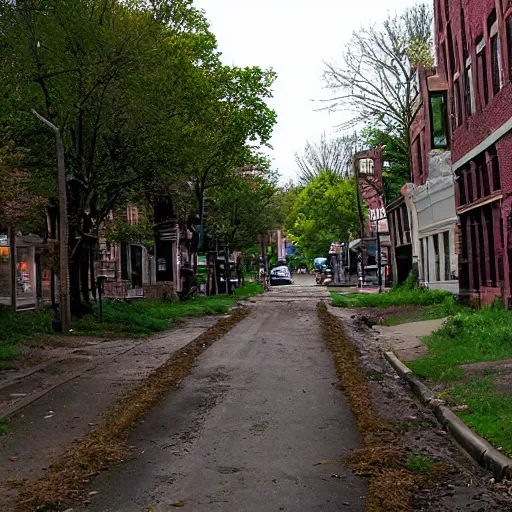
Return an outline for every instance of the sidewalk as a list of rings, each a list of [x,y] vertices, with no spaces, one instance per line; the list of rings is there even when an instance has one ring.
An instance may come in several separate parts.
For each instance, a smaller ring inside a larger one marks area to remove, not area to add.
[[[18,488],[6,482],[6,479],[34,479],[42,475],[49,466],[59,460],[60,456],[74,440],[80,438],[97,427],[106,411],[121,397],[155,369],[169,359],[170,355],[216,324],[220,316],[187,319],[171,330],[144,340],[136,339],[97,341],[84,349],[62,348],[59,356],[19,375],[8,373],[0,377],[0,417],[10,415],[9,431],[7,435],[0,437],[0,510],[13,510],[12,505],[18,494]]]
[[[413,361],[422,357],[428,353],[428,347],[419,339],[429,335],[440,328],[446,320],[446,319],[439,319],[415,322],[407,323],[391,327],[375,325],[373,329],[379,333],[382,339],[389,343],[389,349],[396,353],[400,360],[407,362]]]

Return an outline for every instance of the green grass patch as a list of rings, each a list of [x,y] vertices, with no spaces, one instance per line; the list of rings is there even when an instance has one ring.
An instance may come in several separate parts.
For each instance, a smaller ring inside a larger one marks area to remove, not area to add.
[[[412,454],[407,457],[406,461],[405,466],[408,470],[414,473],[428,473],[433,469],[436,464],[432,459],[426,456],[418,455],[412,455]]]
[[[429,349],[428,355],[416,361],[410,362],[410,367],[418,377],[433,381],[449,381],[458,380],[464,377],[464,373],[459,365],[488,361],[507,359],[512,358],[512,313],[503,309],[494,307],[478,310],[467,310],[450,318],[443,327],[431,335],[423,339]]]
[[[404,307],[396,312],[387,316],[384,325],[391,326],[399,325],[406,323],[439,319],[454,315],[460,312],[464,312],[467,308],[459,303],[455,296],[446,296],[442,302],[426,306],[411,306],[408,308]]]
[[[486,438],[496,447],[502,447],[505,454],[512,456],[512,394],[495,389],[496,376],[491,366],[479,376],[468,378],[460,365],[507,359],[512,359],[512,313],[500,307],[491,307],[478,310],[466,310],[449,319],[441,329],[424,339],[429,349],[428,355],[418,360],[407,363],[417,376],[432,383],[443,383],[445,390],[442,395],[450,404],[466,405],[468,409],[456,411],[459,417],[480,435]]]
[[[225,314],[235,305],[237,301],[250,296],[262,293],[263,287],[256,283],[247,283],[236,290],[232,296],[226,294],[209,297],[197,297],[186,302],[140,301],[127,302],[123,301],[108,300],[103,302],[103,322],[99,323],[99,306],[95,303],[93,307],[93,313],[73,323],[74,333],[84,335],[111,336],[146,336],[170,328],[177,319],[187,317],[195,317],[207,315]]]
[[[103,305],[103,322],[99,323],[99,307],[97,303],[93,303],[93,313],[73,321],[74,335],[115,336],[119,337],[128,336],[146,336],[170,328],[178,318],[220,314],[224,314],[240,300],[263,292],[263,287],[256,283],[247,282],[244,286],[236,289],[233,295],[222,295],[210,297],[198,297],[186,302],[139,301],[129,302],[117,300],[104,300]],[[16,312],[10,308],[0,308],[0,369],[9,367],[19,354],[19,345],[38,336],[53,334],[51,323],[52,316],[51,311],[37,312]]]
[[[9,430],[9,418],[0,417],[0,436],[8,434]]]
[[[16,312],[13,308],[0,306],[0,369],[9,367],[11,363],[19,354],[19,344],[40,335],[51,334],[51,311],[37,312]]]
[[[470,427],[496,447],[501,447],[503,453],[512,457],[512,394],[495,392],[494,385],[495,377],[488,376],[473,380],[467,383],[460,383],[456,385],[447,392],[447,399],[451,402],[461,405],[467,405],[467,410],[456,411],[457,415]]]
[[[385,308],[408,305],[425,306],[433,305],[455,300],[450,292],[438,290],[424,289],[410,289],[403,287],[398,287],[388,292],[382,293],[350,293],[343,296],[332,291],[332,305],[339,307],[357,308],[361,307],[370,308]]]

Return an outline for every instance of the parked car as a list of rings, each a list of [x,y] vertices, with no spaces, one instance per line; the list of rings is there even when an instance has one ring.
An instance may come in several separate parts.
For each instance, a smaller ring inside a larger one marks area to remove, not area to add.
[[[289,285],[293,284],[293,281],[291,275],[290,269],[285,265],[280,265],[282,266],[278,266],[271,270],[270,279],[271,285]]]

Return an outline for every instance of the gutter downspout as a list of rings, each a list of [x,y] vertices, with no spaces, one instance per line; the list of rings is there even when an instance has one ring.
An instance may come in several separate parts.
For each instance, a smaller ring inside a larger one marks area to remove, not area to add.
[[[420,254],[420,248],[418,214],[414,203],[409,194],[414,186],[412,183],[408,183],[401,188],[401,193],[404,198],[409,210],[411,213],[411,230],[412,252],[412,256],[413,272],[416,267],[419,276],[423,276],[423,263]]]

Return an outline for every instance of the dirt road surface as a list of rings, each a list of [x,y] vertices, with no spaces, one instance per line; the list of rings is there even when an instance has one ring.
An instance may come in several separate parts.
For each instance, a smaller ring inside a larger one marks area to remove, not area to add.
[[[134,457],[95,480],[90,489],[91,501],[86,510],[97,512],[175,511],[173,503],[195,512],[230,511],[244,512],[281,511],[364,511],[366,483],[338,462],[359,444],[359,437],[353,416],[336,384],[337,379],[330,355],[322,340],[316,311],[317,302],[329,298],[325,289],[315,286],[312,276],[297,276],[299,284],[276,288],[264,296],[250,299],[252,313],[200,357],[194,370],[177,391],[168,395],[131,434],[131,444],[135,446]]]

